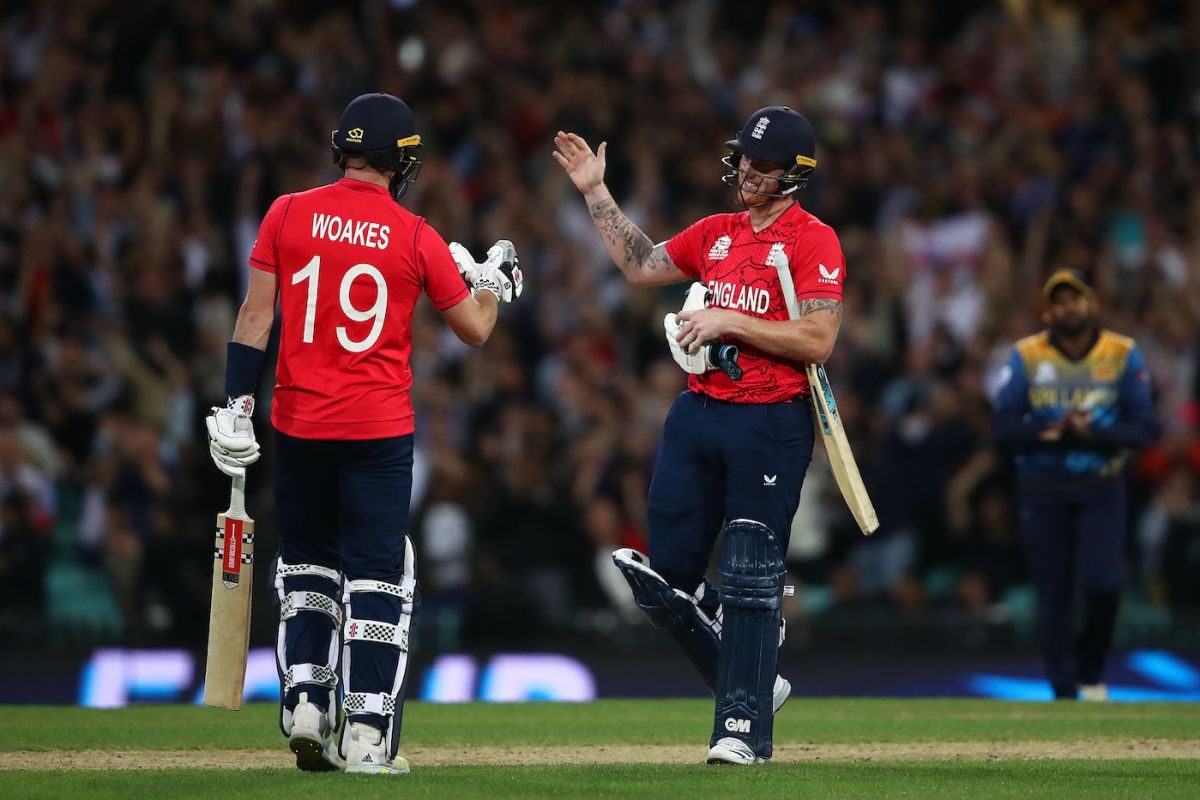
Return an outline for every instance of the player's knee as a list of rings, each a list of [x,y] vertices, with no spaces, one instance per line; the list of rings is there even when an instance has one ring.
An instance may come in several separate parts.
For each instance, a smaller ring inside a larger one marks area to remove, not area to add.
[[[658,572],[663,579],[671,588],[680,590],[688,594],[695,592],[702,582],[702,578],[695,575],[692,571],[671,566],[666,566]]]
[[[765,525],[754,520],[738,519],[730,522],[725,527],[720,570],[721,581],[720,592],[722,602],[727,606],[772,610],[780,608],[785,572],[783,553],[775,534]]]

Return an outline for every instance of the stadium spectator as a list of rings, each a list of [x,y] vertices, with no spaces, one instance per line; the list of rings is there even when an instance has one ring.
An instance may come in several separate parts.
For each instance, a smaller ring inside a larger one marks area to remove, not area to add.
[[[1093,268],[1107,324],[1141,343],[1173,453],[1198,449],[1196,404],[1200,377],[1200,197],[1195,148],[1197,75],[1199,7],[1179,3],[1171,13],[1132,4],[862,2],[822,11],[779,2],[765,15],[708,0],[662,3],[377,2],[331,3],[226,0],[211,4],[5,3],[0,11],[0,388],[20,409],[3,417],[23,431],[16,467],[37,469],[60,498],[43,579],[54,586],[67,569],[87,574],[91,609],[119,588],[126,632],[195,644],[205,629],[182,609],[206,605],[206,580],[179,581],[189,597],[164,628],[144,619],[159,604],[150,565],[199,559],[224,483],[206,464],[199,410],[222,400],[221,365],[255,232],[272,197],[339,177],[333,165],[315,166],[342,105],[362,91],[383,87],[420,108],[426,165],[406,205],[476,253],[501,235],[515,240],[536,293],[501,325],[485,358],[441,335],[431,307],[419,307],[414,329],[415,412],[425,420],[416,448],[431,464],[422,513],[447,504],[469,515],[471,591],[460,607],[463,636],[504,631],[493,589],[515,585],[541,605],[524,633],[574,625],[595,552],[600,498],[615,504],[622,526],[643,527],[645,490],[668,400],[680,391],[657,322],[683,302],[677,290],[630,292],[609,264],[583,207],[547,156],[558,128],[613,143],[608,175],[619,203],[643,229],[675,230],[724,204],[712,155],[754,108],[777,103],[802,108],[818,130],[820,166],[804,202],[840,233],[850,272],[844,326],[830,372],[863,462],[901,471],[905,484],[877,490],[884,524],[910,539],[906,569],[882,574],[864,562],[836,491],[803,498],[829,536],[793,535],[805,602],[828,613],[853,612],[862,594],[821,590],[870,583],[880,604],[979,606],[982,588],[962,588],[1013,511],[1007,483],[981,479],[948,503],[958,477],[991,446],[978,421],[1013,341],[1037,328],[1037,294],[1052,265]],[[1136,466],[1130,515],[1174,520],[1135,544],[1133,578],[1152,602],[1168,602],[1166,550],[1186,528],[1173,472],[1154,452]],[[152,449],[131,460],[114,450],[114,432],[128,430]],[[267,483],[251,481],[251,505],[270,538]],[[1004,595],[1008,574],[984,575],[989,603]],[[516,561],[506,547],[519,541],[531,560]],[[501,498],[519,526],[495,515]],[[913,468],[889,447],[921,460]]]

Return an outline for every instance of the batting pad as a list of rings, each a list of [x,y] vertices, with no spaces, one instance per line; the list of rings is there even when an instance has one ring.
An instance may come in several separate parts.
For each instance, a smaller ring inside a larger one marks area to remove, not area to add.
[[[415,558],[411,542],[406,535],[404,567],[398,583],[368,578],[350,578],[345,585],[342,665],[345,691],[343,709],[349,721],[366,723],[383,730],[389,744],[389,756],[394,758],[398,750],[400,726],[408,661],[409,633],[416,599]],[[341,755],[348,758],[349,738],[343,734],[341,745]]]
[[[772,699],[777,663],[785,569],[782,551],[773,532],[763,523],[738,518],[725,526],[720,569],[723,624],[715,694],[717,698],[714,731],[710,746],[725,737],[738,738],[751,746],[757,756],[766,759],[772,755],[773,716]]]
[[[343,615],[340,600],[342,576],[336,569],[314,564],[287,564],[281,561],[276,562],[274,583],[280,607],[280,618],[276,646],[276,659],[282,685],[280,727],[288,735],[285,715],[296,703],[301,691],[308,693],[310,701],[324,708],[332,729],[337,725],[337,707],[336,696],[339,638]]]
[[[613,560],[630,585],[636,603],[654,625],[667,631],[683,648],[687,656],[700,673],[709,691],[715,691],[721,631],[720,612],[705,594],[707,584],[702,583],[696,595],[690,596],[680,590],[672,588],[658,573],[651,569],[645,555],[630,548],[623,548],[613,552]],[[709,606],[708,614],[701,605]]]

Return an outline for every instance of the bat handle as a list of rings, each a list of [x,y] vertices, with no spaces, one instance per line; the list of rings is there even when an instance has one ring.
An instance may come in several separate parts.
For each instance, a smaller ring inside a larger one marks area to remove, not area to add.
[[[245,499],[245,475],[232,477],[232,483],[230,507],[227,516],[233,518],[246,518]]]

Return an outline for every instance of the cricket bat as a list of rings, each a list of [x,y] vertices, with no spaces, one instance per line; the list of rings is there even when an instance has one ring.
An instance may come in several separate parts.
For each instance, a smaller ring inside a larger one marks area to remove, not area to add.
[[[813,405],[832,471],[842,495],[864,535],[871,535],[879,526],[877,515],[864,485],[845,432],[830,383],[822,365],[809,363],[806,368]],[[788,259],[780,242],[772,246],[766,262],[775,268],[780,282],[789,316],[792,320],[799,319],[799,311]]]
[[[808,364],[806,370],[810,386],[811,397],[828,459],[837,484],[863,535],[871,535],[879,526],[877,515],[863,482],[847,438],[828,377],[822,365]]]
[[[254,540],[254,522],[245,511],[245,476],[232,478],[231,502],[228,510],[217,515],[216,524],[209,631],[204,694],[204,703],[209,706],[237,710],[242,704],[247,658],[252,589],[252,575]]]

